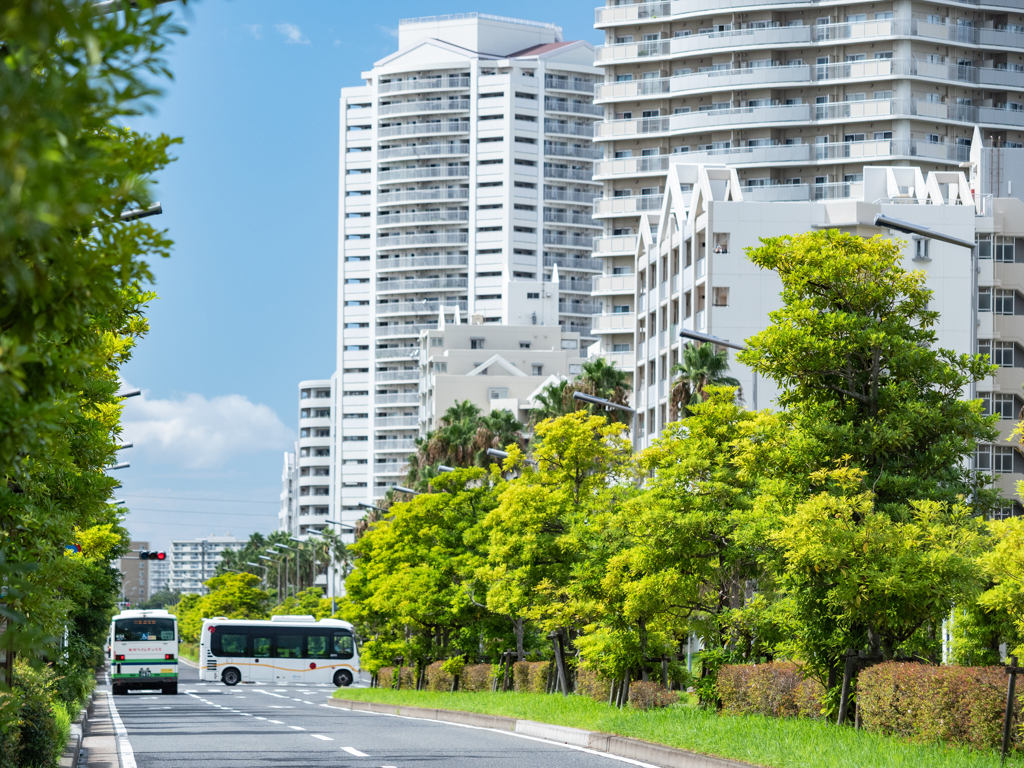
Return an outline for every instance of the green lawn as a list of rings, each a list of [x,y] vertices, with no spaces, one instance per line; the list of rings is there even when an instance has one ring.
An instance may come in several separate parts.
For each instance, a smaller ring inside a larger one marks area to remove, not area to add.
[[[334,694],[337,698],[493,714],[616,734],[775,768],[984,768],[1000,766],[998,752],[979,752],[961,748],[918,744],[805,719],[777,719],[758,716],[726,716],[683,705],[646,712],[627,709],[618,710],[584,697],[517,693],[445,693],[341,688]],[[1007,760],[1006,766],[1024,768],[1024,754]]]

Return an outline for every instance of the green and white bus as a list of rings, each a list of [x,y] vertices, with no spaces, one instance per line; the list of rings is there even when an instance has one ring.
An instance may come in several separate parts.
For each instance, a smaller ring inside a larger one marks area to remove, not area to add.
[[[293,616],[273,616],[270,621],[230,619],[221,617],[204,619],[200,642],[200,679],[206,681],[220,681],[231,687],[240,683],[332,683],[337,687],[348,686],[361,679],[358,647],[353,626],[346,621],[297,615]]]
[[[115,695],[123,695],[130,689],[159,689],[165,694],[176,694],[178,674],[178,633],[176,617],[164,610],[125,610],[112,619],[109,638],[112,690]]]

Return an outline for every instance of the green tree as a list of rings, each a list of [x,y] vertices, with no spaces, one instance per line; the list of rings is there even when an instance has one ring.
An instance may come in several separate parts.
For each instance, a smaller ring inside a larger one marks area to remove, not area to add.
[[[686,412],[691,402],[704,402],[706,387],[717,385],[739,386],[739,380],[726,375],[728,368],[728,355],[725,349],[717,351],[712,343],[700,344],[685,344],[682,349],[681,360],[672,366],[671,374],[677,377],[674,381],[670,394],[670,420],[675,421],[681,414]]]
[[[866,649],[872,656],[888,658],[922,631],[933,634],[956,599],[972,594],[979,585],[969,565],[979,538],[971,515],[983,514],[997,502],[995,492],[982,488],[967,467],[977,441],[993,439],[992,419],[981,414],[980,403],[961,400],[964,389],[992,372],[986,359],[935,348],[937,313],[927,308],[931,295],[922,272],[907,272],[902,266],[901,244],[876,238],[866,239],[832,230],[764,240],[747,254],[756,266],[775,271],[781,278],[783,307],[770,314],[771,325],[750,339],[738,359],[780,386],[779,404],[786,409],[789,433],[800,445],[786,450],[790,457],[781,468],[777,457],[752,469],[764,477],[757,506],[781,514],[780,527],[769,539],[780,558],[780,576],[792,622],[790,651],[809,661],[825,681],[834,681],[847,648]]]
[[[198,642],[203,620],[208,618],[221,617],[232,619],[267,619],[272,599],[269,593],[259,588],[260,578],[250,573],[228,574],[212,577],[204,583],[209,592],[202,596],[191,594],[184,595],[179,603],[167,609],[178,617],[180,638],[188,642]]]
[[[554,383],[548,384],[535,396],[536,406],[531,413],[531,421],[535,424],[545,420],[558,418],[572,412],[575,408],[572,399],[572,391],[571,384],[567,379]]]

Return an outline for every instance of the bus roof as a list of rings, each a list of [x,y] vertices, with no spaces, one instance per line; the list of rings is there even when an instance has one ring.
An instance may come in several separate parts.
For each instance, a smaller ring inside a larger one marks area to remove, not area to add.
[[[214,617],[203,619],[204,627],[209,624],[223,624],[229,626],[269,626],[292,627],[335,627],[349,629],[354,629],[352,624],[343,620],[326,618],[318,621],[311,617],[286,617],[292,620],[281,621],[282,617],[274,617],[274,620],[229,619],[225,617]]]
[[[154,609],[150,610],[124,610],[112,619],[126,618],[155,617],[176,619],[176,616],[163,609]]]

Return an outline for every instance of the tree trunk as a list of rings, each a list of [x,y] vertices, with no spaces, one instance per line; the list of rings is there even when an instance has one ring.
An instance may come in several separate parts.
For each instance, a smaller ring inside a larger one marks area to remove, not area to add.
[[[514,624],[516,639],[516,647],[517,661],[525,661],[524,644],[524,619],[521,617],[515,619]]]

